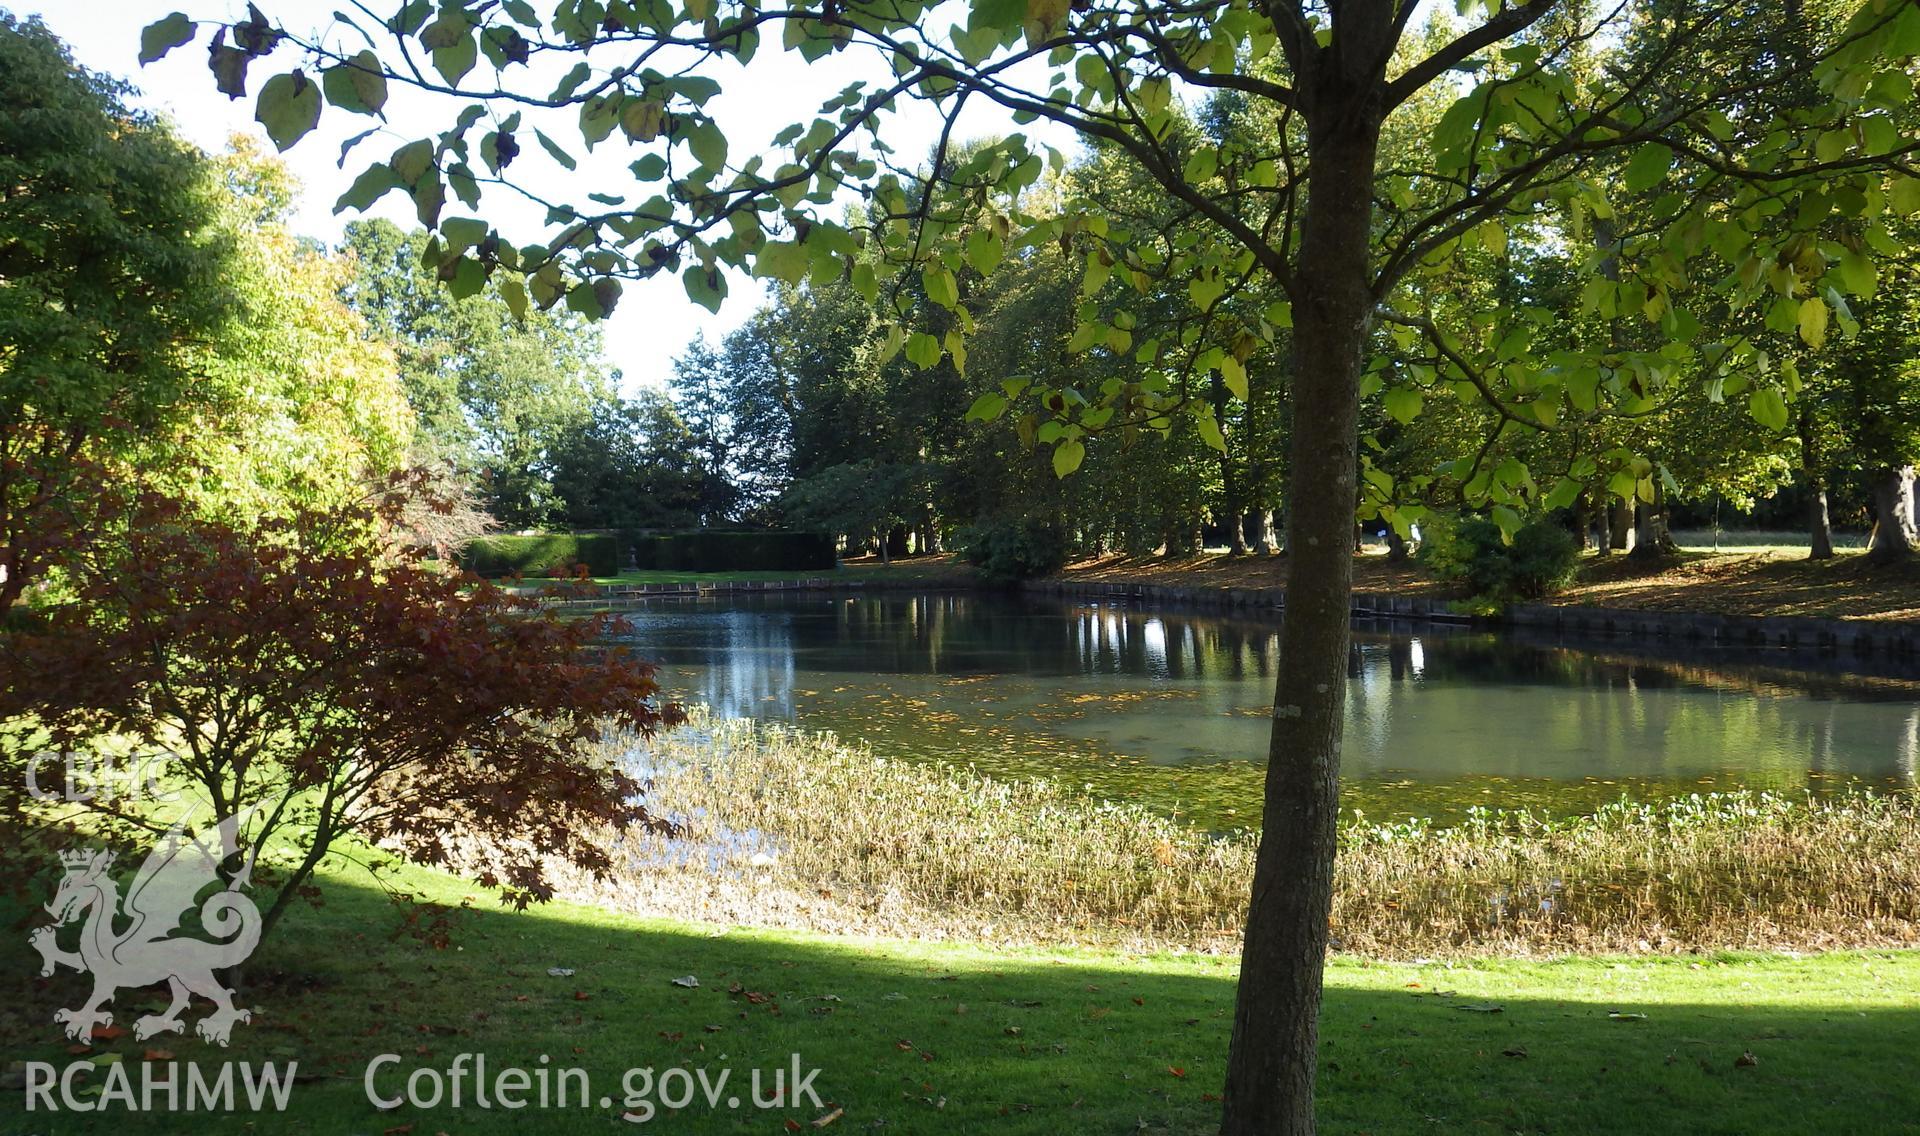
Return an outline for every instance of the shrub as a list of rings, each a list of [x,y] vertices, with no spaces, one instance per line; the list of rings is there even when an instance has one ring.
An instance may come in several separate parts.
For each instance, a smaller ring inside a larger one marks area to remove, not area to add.
[[[640,569],[705,572],[748,571],[799,571],[836,568],[838,561],[832,538],[822,533],[781,530],[698,530],[685,532],[637,535],[629,539],[633,560]]]
[[[1066,563],[1068,556],[1067,536],[1062,528],[1050,522],[1029,518],[1016,520],[989,521],[971,526],[961,533],[960,542],[968,561],[978,567],[981,580],[987,584],[1005,586],[1056,572]]]
[[[1480,517],[1453,521],[1438,518],[1426,527],[1418,558],[1442,578],[1465,582],[1476,597],[1501,604],[1544,596],[1562,588],[1572,579],[1578,558],[1578,546],[1572,534],[1546,518],[1533,520],[1518,528],[1509,544],[1495,523]]]
[[[603,535],[541,534],[532,536],[497,536],[480,538],[467,544],[459,556],[462,567],[482,577],[495,577],[516,574],[526,576],[545,575],[556,567],[564,570],[583,563],[594,576],[611,576],[618,573],[617,545],[613,537]]]
[[[605,642],[625,626],[612,618],[563,619],[527,600],[398,558],[357,535],[376,530],[374,511],[362,506],[298,510],[289,519],[231,523],[193,517],[165,498],[147,494],[129,518],[124,538],[80,577],[75,601],[53,610],[35,633],[0,638],[0,729],[60,752],[169,751],[169,785],[216,806],[229,855],[273,849],[250,878],[263,903],[256,934],[263,938],[340,840],[357,838],[426,864],[444,864],[459,839],[488,841],[489,854],[471,866],[477,878],[517,905],[549,898],[548,857],[596,874],[611,867],[616,846],[601,835],[657,824],[641,802],[642,785],[601,753],[603,731],[644,736],[682,716],[658,694],[653,668]],[[67,836],[151,837],[153,818],[121,812],[119,798],[103,798],[42,822]],[[36,816],[20,761],[28,750],[0,751],[0,818],[17,825]],[[380,519],[391,520],[399,505],[385,501]],[[297,833],[293,857],[280,852]]]

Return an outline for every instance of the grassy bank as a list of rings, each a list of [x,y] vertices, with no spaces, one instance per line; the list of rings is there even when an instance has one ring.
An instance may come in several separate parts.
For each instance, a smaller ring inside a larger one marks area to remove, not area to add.
[[[1632,609],[1683,611],[1731,615],[1906,620],[1920,620],[1920,564],[1882,565],[1869,562],[1854,548],[1844,548],[1833,561],[1808,561],[1804,546],[1778,543],[1788,534],[1723,532],[1718,552],[1712,549],[1710,533],[1682,533],[1682,553],[1673,560],[1650,565],[1625,556],[1582,556],[1575,583],[1548,602]],[[1203,587],[1282,587],[1285,573],[1285,555],[1232,557],[1219,550],[1177,559],[1108,556],[1072,563],[1061,575],[1067,579]],[[1354,557],[1354,589],[1359,592],[1460,599],[1454,586],[1437,579],[1418,562],[1389,563],[1383,550],[1372,549]]]
[[[298,1061],[300,1075],[285,1115],[27,1115],[16,1087],[0,1091],[0,1134],[307,1133],[611,1133],[637,1130],[621,1120],[621,1079],[628,1068],[772,1069],[793,1059],[815,1069],[822,1106],[764,1113],[699,1105],[661,1114],[638,1131],[771,1133],[834,1116],[822,1131],[928,1134],[1206,1133],[1215,1119],[1232,1006],[1233,960],[1217,957],[1010,949],[844,938],[651,921],[560,903],[515,916],[482,898],[454,921],[454,947],[437,951],[400,934],[397,909],[351,877],[327,877],[325,907],[299,910],[256,957],[240,1001],[255,1011],[225,1051],[186,1037],[138,1044],[129,1034],[83,1056],[128,1062]],[[1332,961],[1323,1029],[1322,1121],[1329,1132],[1782,1133],[1910,1130],[1920,1112],[1920,1083],[1902,1074],[1920,1040],[1920,955],[1890,951],[1797,958],[1755,955],[1402,964]],[[415,1068],[446,1069],[457,1053],[485,1053],[489,1067],[583,1067],[610,1105],[547,1111],[373,1109],[362,1084],[369,1060],[390,1052],[401,1059],[376,1075],[376,1091],[391,1098]],[[85,996],[84,980],[64,970],[56,980],[17,982],[0,1020],[8,1060],[74,1062],[50,1015]],[[428,899],[456,905],[472,892],[451,877],[409,870],[401,881]],[[36,964],[22,934],[0,937],[0,970],[23,979]],[[115,1007],[129,1018],[144,996],[127,991]]]
[[[997,781],[969,770],[887,761],[832,738],[697,716],[694,727],[661,743],[652,797],[655,807],[687,823],[683,839],[646,838],[633,847],[633,870],[613,885],[576,881],[577,894],[631,909],[768,925],[1031,942],[1074,941],[1201,950],[1234,949],[1257,838],[1248,832],[1211,834],[1137,806],[1102,802],[1050,781]],[[1583,818],[1478,810],[1459,826],[1347,824],[1337,870],[1334,933],[1342,948],[1380,957],[1579,951],[1666,951],[1730,948],[1810,949],[1920,943],[1920,803],[1908,796],[1815,798],[1735,792],[1643,806],[1618,804]]]

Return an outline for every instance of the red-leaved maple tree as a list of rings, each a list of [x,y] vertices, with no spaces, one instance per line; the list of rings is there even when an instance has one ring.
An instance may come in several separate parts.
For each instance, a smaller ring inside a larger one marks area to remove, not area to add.
[[[638,825],[664,827],[641,803],[642,786],[620,765],[617,741],[677,723],[681,711],[661,698],[652,667],[607,642],[619,629],[610,617],[560,619],[527,599],[384,549],[375,537],[407,505],[405,491],[369,503],[300,511],[288,519],[241,523],[195,517],[164,497],[147,493],[131,506],[122,540],[102,543],[78,578],[75,597],[5,638],[0,660],[0,717],[11,724],[10,764],[25,762],[27,750],[68,752],[115,744],[169,753],[167,783],[184,785],[205,803],[196,821],[242,816],[240,850],[255,867],[264,936],[330,853],[356,838],[428,864],[459,863],[518,906],[552,895],[543,866],[551,856],[599,873],[612,866],[606,835]],[[24,797],[24,770],[5,776],[5,812],[18,824],[117,831],[125,838],[164,828],[181,810],[149,807],[121,796],[69,805],[55,816]]]

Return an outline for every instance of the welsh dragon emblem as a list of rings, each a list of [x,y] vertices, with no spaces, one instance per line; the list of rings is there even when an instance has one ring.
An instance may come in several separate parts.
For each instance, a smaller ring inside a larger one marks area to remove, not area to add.
[[[32,932],[29,942],[43,956],[42,977],[63,965],[93,975],[93,992],[81,1007],[58,1010],[54,1017],[73,1041],[89,1042],[95,1029],[111,1025],[113,1015],[104,1008],[118,989],[167,983],[172,1001],[164,1012],[145,1015],[132,1025],[136,1040],[184,1029],[181,1017],[195,993],[211,1001],[216,1009],[196,1023],[194,1032],[211,1043],[226,1046],[235,1023],[251,1020],[249,1011],[234,1006],[231,992],[213,973],[246,960],[259,942],[261,919],[255,903],[241,892],[251,875],[251,860],[229,880],[221,879],[219,865],[236,852],[242,817],[226,818],[217,825],[219,844],[210,848],[203,837],[185,835],[185,816],[171,827],[133,876],[124,899],[110,871],[115,854],[100,848],[61,853],[65,873],[47,910],[56,922]],[[182,918],[198,902],[200,929],[213,940],[177,936]],[[78,951],[62,950],[57,941],[60,928],[80,922]],[[216,885],[219,889],[200,901],[201,894]]]

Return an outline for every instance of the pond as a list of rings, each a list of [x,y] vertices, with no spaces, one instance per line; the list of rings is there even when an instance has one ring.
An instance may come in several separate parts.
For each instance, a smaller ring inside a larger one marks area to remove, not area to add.
[[[1278,620],[986,594],[868,593],[655,600],[629,612],[634,646],[663,665],[662,684],[677,697],[728,714],[778,721],[866,742],[880,756],[970,764],[995,775],[1045,775],[1220,827],[1257,821],[1278,641]],[[1911,787],[1920,757],[1920,683],[1913,676],[1867,677],[1814,669],[1821,661],[1744,648],[1647,651],[1607,641],[1568,642],[1428,624],[1358,624],[1350,665],[1342,805],[1380,819],[1455,817],[1472,805],[1583,811],[1626,794],[1637,799],[1742,787],[1784,790]]]

